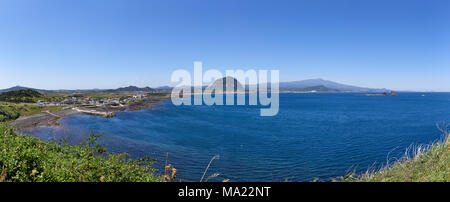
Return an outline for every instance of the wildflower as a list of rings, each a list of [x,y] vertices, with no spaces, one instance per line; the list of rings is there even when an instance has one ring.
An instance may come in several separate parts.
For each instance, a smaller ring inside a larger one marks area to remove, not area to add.
[[[162,176],[166,182],[170,182],[170,179],[168,175],[164,175]]]
[[[171,170],[169,169],[173,166],[170,164],[169,164],[165,166],[165,169],[167,173]]]
[[[7,172],[7,168],[4,167],[2,170],[2,171],[0,175],[0,182],[4,182],[6,180]]]
[[[175,180],[176,176],[176,171],[178,171],[174,168],[172,168],[172,177],[171,175],[173,182]]]

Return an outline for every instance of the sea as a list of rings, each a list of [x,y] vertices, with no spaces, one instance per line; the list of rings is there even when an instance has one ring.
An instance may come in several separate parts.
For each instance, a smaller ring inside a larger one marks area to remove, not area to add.
[[[218,175],[210,181],[228,179],[232,181],[253,182],[314,181],[328,181],[351,172],[361,173],[371,169],[376,169],[393,162],[405,155],[406,150],[425,144],[431,144],[440,140],[443,136],[437,125],[443,126],[450,122],[450,93],[409,93],[405,92],[395,96],[365,96],[360,93],[280,93],[279,113],[275,116],[260,116],[260,109],[265,106],[209,106],[205,105],[175,106],[171,100],[165,100],[152,109],[118,112],[116,117],[108,118],[86,115],[76,115],[65,117],[60,120],[61,127],[38,127],[23,131],[43,140],[50,141],[58,141],[65,139],[72,144],[76,144],[89,136],[91,132],[104,134],[97,141],[111,153],[128,153],[130,158],[152,157],[155,161],[153,165],[160,173],[164,171],[164,165],[169,162],[177,169],[178,181],[200,181],[205,170],[213,157],[217,155],[204,176]]]

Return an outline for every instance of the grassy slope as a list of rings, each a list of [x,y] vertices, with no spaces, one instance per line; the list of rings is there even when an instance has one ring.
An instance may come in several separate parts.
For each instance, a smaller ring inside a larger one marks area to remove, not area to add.
[[[104,153],[104,149],[94,143],[98,136],[91,135],[91,137],[82,143],[76,145],[60,144],[52,142],[45,142],[28,135],[17,134],[14,129],[5,124],[0,124],[0,182],[31,182],[35,181],[46,182],[73,182],[86,181],[90,182],[101,181],[120,182],[124,181],[129,182],[138,182],[143,181],[147,182],[162,181],[162,178],[155,175],[150,161],[146,160],[125,160],[125,154],[101,155],[98,154]]]
[[[18,119],[20,116],[24,116],[42,113],[44,111],[57,111],[61,110],[64,106],[39,106],[35,104],[24,104],[16,103],[0,102],[0,122],[5,121]]]
[[[368,172],[358,177],[357,176],[357,181],[370,182],[450,182],[450,145],[449,132],[444,130],[445,135],[445,139],[442,141],[429,146],[419,147],[414,150],[414,158],[405,158],[395,163],[376,172]]]

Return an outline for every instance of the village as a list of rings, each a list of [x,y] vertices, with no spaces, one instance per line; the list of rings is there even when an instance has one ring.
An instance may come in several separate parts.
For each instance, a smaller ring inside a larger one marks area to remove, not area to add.
[[[70,95],[65,99],[61,101],[52,101],[38,100],[36,105],[43,106],[89,106],[106,107],[104,106],[113,107],[122,107],[138,100],[141,100],[150,96],[146,93],[139,93],[129,96],[125,96],[125,98],[95,98],[88,96],[86,97],[75,94]]]

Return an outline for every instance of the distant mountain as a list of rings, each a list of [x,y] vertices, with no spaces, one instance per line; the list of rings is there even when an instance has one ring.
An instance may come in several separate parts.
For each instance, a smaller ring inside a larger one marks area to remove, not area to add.
[[[156,91],[161,92],[167,92],[172,91],[173,87],[167,86],[161,86],[153,89]]]
[[[0,89],[0,93],[8,92],[12,91],[27,90],[31,90],[39,92],[48,92],[48,90],[36,89],[27,87],[19,86],[15,86],[10,88],[4,89]]]
[[[68,90],[64,89],[52,90],[49,91],[53,92],[57,92],[68,93],[85,92],[103,92],[108,90],[110,89],[101,89],[96,88],[92,89],[82,89]]]
[[[336,82],[320,79],[309,79],[307,80],[296,81],[290,82],[279,82],[279,90],[282,92],[292,91],[305,92],[315,91],[320,92],[384,92],[388,89],[376,89],[361,87],[342,84]],[[224,87],[225,92],[225,88],[230,89],[234,89],[236,92],[236,89],[244,90],[243,85],[233,78],[230,79],[231,82],[226,83],[226,77],[217,80],[206,88],[211,88],[214,86],[218,86],[221,82]],[[250,86],[246,84],[246,90],[248,90]],[[268,85],[268,90],[270,89],[270,85]],[[253,87],[255,85],[250,85]]]
[[[361,87],[343,84],[318,78],[320,79],[310,79],[298,81],[284,82],[279,82],[279,91],[307,91],[330,92],[338,92],[336,91],[345,92],[386,92],[390,90],[386,89],[380,89]],[[169,86],[163,86],[155,88],[146,87],[142,88],[137,87],[133,86],[124,87],[116,89],[96,89],[74,90],[49,90],[37,89],[19,86],[15,86],[7,89],[0,90],[0,93],[5,92],[15,91],[22,90],[33,90],[41,93],[54,92],[108,92],[112,93],[119,92],[169,92],[174,88]],[[221,82],[224,87],[230,89],[244,89],[244,86],[236,80],[237,79],[232,78],[231,82],[227,83],[225,77],[217,80],[212,84],[208,88],[212,86],[216,86]],[[207,86],[202,86],[203,90],[207,88]],[[250,86],[246,85],[247,89]],[[268,87],[270,90],[270,85]]]
[[[155,90],[149,87],[140,88],[135,86],[129,86],[127,87],[122,87],[122,88],[106,90],[106,92],[150,92]]]
[[[387,89],[377,89],[361,87],[349,85],[342,84],[335,82],[327,80],[321,79],[310,79],[306,80],[287,82],[280,82],[279,87],[280,91],[292,91],[301,90],[309,87],[318,86],[322,86],[328,89],[332,89],[338,91],[342,91],[363,92],[385,91],[387,91]]]
[[[319,86],[313,86],[302,88],[297,89],[297,91],[309,91],[326,92],[338,92],[339,90],[329,88],[322,85],[317,85]]]
[[[37,89],[26,87],[19,86],[15,86],[7,89],[0,89],[0,93],[15,91],[24,90],[31,90],[36,91],[41,93],[56,92],[64,92],[68,93],[73,92],[140,92],[138,91],[145,92],[150,92],[155,90],[149,87],[140,88],[135,86],[131,86],[114,89],[95,89],[97,88],[91,89],[69,90],[59,89],[61,90],[49,90]]]

